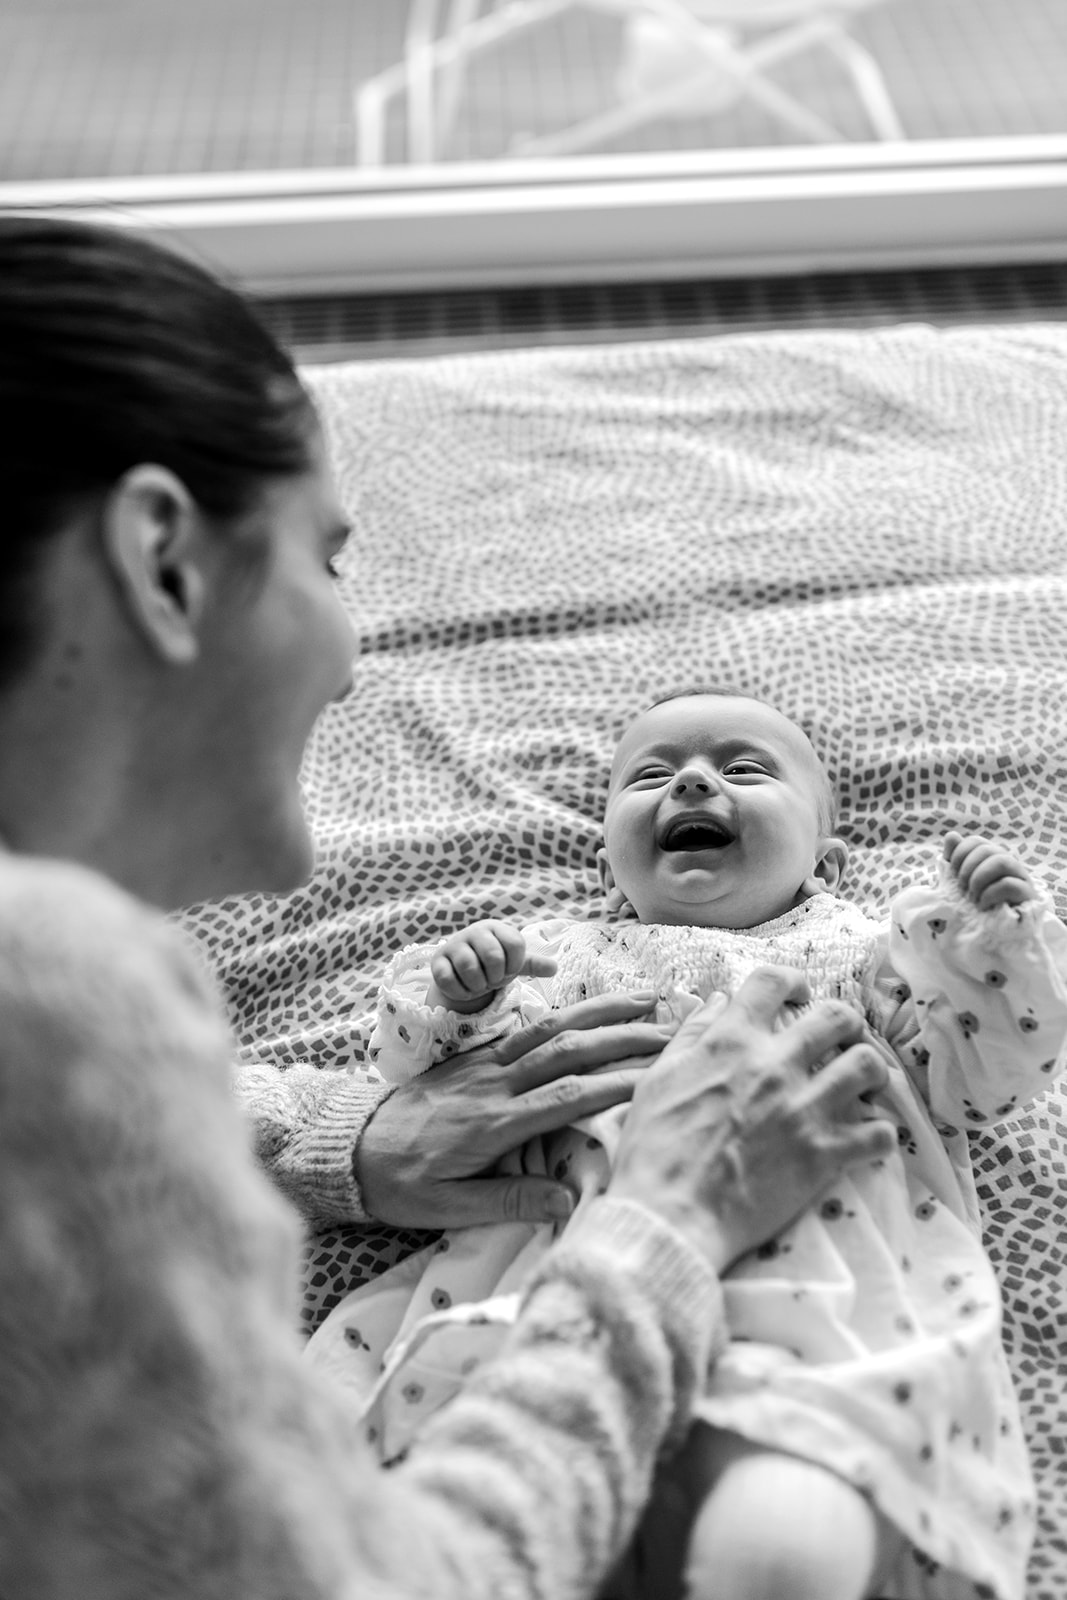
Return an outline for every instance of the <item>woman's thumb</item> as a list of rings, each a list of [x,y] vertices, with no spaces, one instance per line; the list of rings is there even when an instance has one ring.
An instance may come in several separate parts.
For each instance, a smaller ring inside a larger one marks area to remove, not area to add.
[[[534,1176],[504,1176],[463,1182],[464,1214],[463,1222],[453,1221],[451,1226],[516,1221],[531,1223],[559,1223],[570,1217],[577,1203],[577,1197],[567,1186],[547,1178]]]

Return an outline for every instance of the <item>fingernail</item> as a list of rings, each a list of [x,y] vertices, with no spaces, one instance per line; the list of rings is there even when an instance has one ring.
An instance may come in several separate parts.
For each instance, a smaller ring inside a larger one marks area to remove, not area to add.
[[[632,992],[629,997],[632,1001],[647,1004],[655,1002],[658,998],[657,991],[651,990],[642,990]]]
[[[549,1194],[547,1201],[547,1210],[550,1217],[555,1220],[565,1220],[570,1217],[574,1209],[574,1196],[569,1190],[561,1189]]]

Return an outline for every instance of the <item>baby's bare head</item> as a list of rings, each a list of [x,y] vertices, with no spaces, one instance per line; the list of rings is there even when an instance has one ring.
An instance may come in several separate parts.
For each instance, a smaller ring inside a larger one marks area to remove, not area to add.
[[[609,786],[600,863],[605,888],[617,888],[643,921],[748,928],[781,915],[815,892],[836,888],[847,855],[843,843],[832,836],[836,810],[831,780],[804,730],[769,703],[729,689],[700,687],[672,693],[648,705],[626,728],[616,750]]]

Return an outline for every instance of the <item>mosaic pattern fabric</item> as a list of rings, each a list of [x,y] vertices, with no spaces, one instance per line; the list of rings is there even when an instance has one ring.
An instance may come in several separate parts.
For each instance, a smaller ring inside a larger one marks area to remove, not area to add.
[[[187,920],[221,975],[242,1049],[276,1061],[362,1072],[377,980],[392,951],[483,917],[597,913],[594,855],[613,742],[624,720],[653,696],[689,683],[723,683],[767,697],[806,726],[836,781],[852,861],[844,893],[874,913],[907,882],[927,879],[947,828],[986,832],[1020,853],[1067,906],[1067,327],[937,330],[919,326],[876,332],[813,332],[334,367],[311,372],[353,532],[341,560],[341,586],[360,637],[353,696],[324,715],[307,755],[304,784],[321,860],[312,884],[284,901],[252,898],[197,909]],[[1057,1084],[1018,1120],[972,1139],[989,1245],[1005,1294],[1007,1347],[1024,1409],[1042,1503],[1028,1600],[1060,1600],[1067,1587],[1067,1089]],[[314,1322],[342,1292],[426,1237],[341,1229],[310,1244],[306,1315]]]

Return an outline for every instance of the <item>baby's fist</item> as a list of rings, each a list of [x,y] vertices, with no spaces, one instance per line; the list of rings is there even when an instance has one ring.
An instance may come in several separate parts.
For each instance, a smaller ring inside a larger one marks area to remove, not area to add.
[[[501,920],[485,919],[446,938],[432,957],[430,966],[432,983],[428,1001],[431,1005],[443,1003],[454,1011],[473,1012],[484,1009],[497,991],[519,975],[548,976],[556,970],[556,963],[550,957],[529,953],[522,931]]]
[[[1036,898],[1036,889],[1025,867],[1014,857],[997,845],[978,835],[964,836],[952,831],[947,835],[944,844],[944,856],[954,877],[962,890],[979,909],[989,910],[999,905],[1019,905]]]

